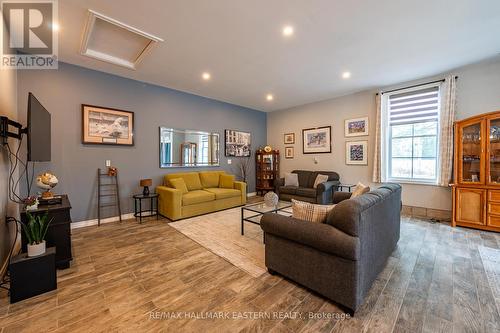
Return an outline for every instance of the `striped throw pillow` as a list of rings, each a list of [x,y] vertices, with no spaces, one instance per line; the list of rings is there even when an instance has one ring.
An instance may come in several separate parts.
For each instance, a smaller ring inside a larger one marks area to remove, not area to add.
[[[292,216],[295,218],[307,221],[319,223],[325,223],[326,219],[329,212],[335,205],[319,205],[292,199]]]

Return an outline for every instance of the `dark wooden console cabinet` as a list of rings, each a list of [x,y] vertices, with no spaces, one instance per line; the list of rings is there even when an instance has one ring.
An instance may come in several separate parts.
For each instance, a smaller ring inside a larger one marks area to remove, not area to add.
[[[39,205],[37,209],[29,212],[33,215],[43,215],[48,209],[49,213],[49,218],[53,218],[46,235],[47,247],[56,247],[56,267],[59,269],[69,268],[72,259],[71,238],[71,217],[70,213],[71,205],[67,196],[68,195],[62,195],[62,200],[61,204],[47,205]],[[22,233],[22,248],[23,252],[27,252],[27,242],[24,233]],[[26,212],[24,209],[21,213],[21,219],[24,224],[27,220]]]

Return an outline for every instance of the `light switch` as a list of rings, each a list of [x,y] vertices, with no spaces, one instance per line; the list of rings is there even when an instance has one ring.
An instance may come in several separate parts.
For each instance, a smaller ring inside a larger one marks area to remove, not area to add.
[[[106,167],[110,167],[111,165],[111,160],[106,160],[105,163]]]
[[[230,159],[228,159],[227,162],[230,166],[232,164],[232,160]]]

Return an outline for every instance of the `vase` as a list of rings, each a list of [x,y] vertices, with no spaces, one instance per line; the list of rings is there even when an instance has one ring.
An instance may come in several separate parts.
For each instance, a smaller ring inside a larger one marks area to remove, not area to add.
[[[46,249],[46,244],[45,240],[41,242],[42,243],[32,245],[30,244],[27,245],[28,257],[33,257],[41,255],[45,253]]]

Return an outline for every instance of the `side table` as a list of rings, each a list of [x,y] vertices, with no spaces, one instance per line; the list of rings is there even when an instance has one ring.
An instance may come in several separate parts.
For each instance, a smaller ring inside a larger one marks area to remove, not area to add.
[[[56,260],[56,247],[49,247],[44,254],[34,257],[28,257],[26,252],[19,255],[12,257],[9,267],[10,275],[10,303],[14,303],[52,290],[57,289]]]
[[[338,190],[343,192],[344,188],[348,190],[348,192],[350,192],[353,190],[351,189],[357,186],[354,184],[340,184],[336,185]]]
[[[133,195],[134,201],[134,216],[136,219],[139,218],[139,223],[142,223],[142,218],[156,216],[157,221],[159,217],[158,210],[158,194],[154,193],[147,194],[149,195],[139,194]],[[149,209],[143,209],[142,201],[145,200],[150,200]]]

